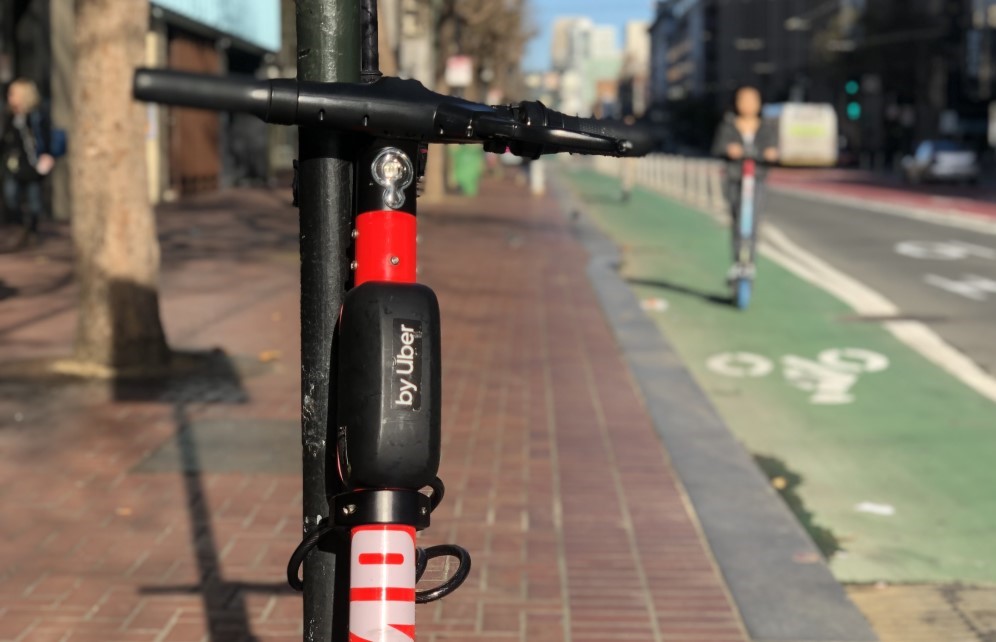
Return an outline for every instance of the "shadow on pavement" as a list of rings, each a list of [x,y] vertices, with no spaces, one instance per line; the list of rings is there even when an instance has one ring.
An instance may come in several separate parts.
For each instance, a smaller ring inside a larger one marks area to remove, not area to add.
[[[209,428],[203,428],[191,418],[191,409],[210,404],[245,404],[250,399],[242,383],[242,375],[234,360],[220,350],[176,355],[190,370],[155,378],[118,380],[114,382],[114,401],[147,401],[168,403],[173,407],[174,438],[155,451],[135,468],[135,472],[174,472],[182,476],[190,527],[190,544],[196,560],[199,582],[192,585],[141,587],[143,595],[200,594],[208,630],[208,639],[213,642],[255,641],[245,597],[247,593],[294,593],[285,583],[249,583],[227,580],[222,575],[218,541],[214,531],[205,488],[204,472],[218,468],[226,472],[236,470],[243,463],[238,444],[230,443],[239,430],[222,433],[221,439],[204,438],[203,433],[211,434],[210,422],[200,422]],[[210,452],[202,452],[206,444]]]
[[[831,559],[836,553],[842,550],[841,542],[831,530],[817,524],[814,515],[805,506],[797,491],[803,482],[802,476],[792,470],[781,460],[775,457],[760,455],[755,455],[754,460],[810,536],[816,546],[827,560]]]
[[[657,280],[633,278],[627,278],[626,282],[632,285],[658,287],[669,291],[688,295],[696,297],[710,303],[729,306],[734,304],[733,298],[728,295],[722,295],[709,292],[663,280]]]
[[[587,199],[590,203],[603,205],[616,206],[620,208],[628,207],[631,197],[624,197],[621,192],[620,194],[613,196],[608,196],[600,194],[591,195]]]
[[[300,444],[286,438],[294,433],[283,429],[288,422],[229,419],[200,419],[206,408],[218,404],[242,405],[250,399],[242,380],[264,374],[270,366],[249,358],[233,358],[220,350],[174,354],[173,369],[155,376],[118,378],[107,382],[51,372],[47,360],[24,362],[15,368],[0,369],[0,394],[26,400],[37,406],[86,401],[137,402],[168,405],[172,410],[173,436],[130,469],[129,473],[180,475],[189,525],[189,550],[194,556],[197,582],[184,585],[146,585],[138,590],[145,596],[200,595],[210,642],[253,641],[251,616],[246,603],[247,594],[294,595],[293,590],[283,582],[265,583],[233,581],[222,576],[221,547],[213,527],[205,474],[222,473],[246,474],[279,472],[283,474],[300,472]]]
[[[289,189],[238,189],[218,192],[156,207],[155,213],[162,260],[163,271],[186,262],[225,259],[248,261],[276,252],[296,252],[298,245],[298,219],[296,210],[291,206]],[[0,299],[46,297],[58,292],[70,296],[75,280],[75,260],[70,227],[64,223],[45,221],[42,225],[42,240],[38,246],[0,254],[5,264],[5,275],[10,283],[12,273],[31,285],[4,288],[0,282]],[[0,239],[18,227],[4,226],[0,228]],[[286,216],[273,216],[274,210],[286,210]]]
[[[6,285],[4,281],[0,278],[0,300],[6,299],[16,295],[18,292],[18,288],[12,288]]]

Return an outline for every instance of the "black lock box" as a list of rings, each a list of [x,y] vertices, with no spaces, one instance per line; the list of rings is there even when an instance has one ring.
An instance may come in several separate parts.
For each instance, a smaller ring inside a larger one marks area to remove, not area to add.
[[[440,385],[441,379],[439,306],[434,292],[423,284],[367,282],[349,291],[344,298],[339,328],[337,443],[340,472],[347,489],[393,488],[417,490],[429,484],[437,475],[440,456]]]

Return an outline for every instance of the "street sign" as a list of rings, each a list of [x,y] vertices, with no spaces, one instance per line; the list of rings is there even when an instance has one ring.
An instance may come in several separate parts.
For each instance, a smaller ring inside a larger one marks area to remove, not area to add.
[[[453,88],[465,88],[471,85],[473,81],[473,60],[470,56],[460,55],[449,56],[447,60],[445,75],[445,81],[447,85]]]

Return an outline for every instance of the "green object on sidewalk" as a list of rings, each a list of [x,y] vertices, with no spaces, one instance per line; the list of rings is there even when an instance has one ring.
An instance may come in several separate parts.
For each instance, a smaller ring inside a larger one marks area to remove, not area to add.
[[[740,312],[728,303],[724,277],[729,265],[729,231],[707,215],[640,188],[628,203],[620,203],[618,180],[586,171],[570,173],[570,182],[597,222],[621,247],[623,259],[620,269],[735,434],[759,460],[777,487],[788,485],[794,505],[826,551],[839,547],[830,564],[840,580],[905,582],[928,581],[996,582],[996,497],[993,492],[996,455],[996,406],[923,358],[876,324],[847,322],[853,311],[840,301],[761,256],[754,300],[750,312]]]
[[[485,158],[483,148],[479,145],[453,145],[449,146],[455,181],[465,195],[470,196],[478,196],[481,178],[485,167]]]

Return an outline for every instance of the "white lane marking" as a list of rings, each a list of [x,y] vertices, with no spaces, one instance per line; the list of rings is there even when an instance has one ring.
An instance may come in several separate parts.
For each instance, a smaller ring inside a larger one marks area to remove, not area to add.
[[[996,281],[976,275],[964,275],[961,280],[951,279],[933,274],[924,276],[924,282],[954,294],[979,302],[986,302],[991,294],[996,294]]]
[[[719,353],[707,360],[706,364],[709,369],[724,376],[736,378],[755,378],[767,376],[774,370],[774,364],[766,357],[746,352]]]
[[[826,291],[851,307],[858,314],[868,316],[894,316],[899,314],[898,307],[882,295],[819,259],[796,244],[775,226],[768,223],[760,247],[767,257],[804,280]],[[927,326],[919,321],[886,321],[882,326],[899,340],[989,400],[996,402],[996,379],[968,357],[954,348]]]
[[[855,511],[881,516],[893,516],[896,512],[895,507],[889,504],[885,504],[865,501],[860,503],[855,506]]]
[[[814,193],[804,189],[770,185],[769,190],[812,201],[823,202],[878,213],[891,215],[918,221],[990,235],[996,235],[996,220],[991,220],[982,216],[955,210],[940,212],[933,210],[879,202],[869,199]]]
[[[899,314],[899,308],[893,303],[882,295],[826,263],[791,240],[775,225],[768,223],[764,228],[765,232],[760,247],[771,258],[800,277],[826,290],[851,307],[860,314],[879,316],[894,316]]]
[[[988,259],[996,259],[996,250],[987,247],[959,241],[934,242],[928,241],[905,241],[895,244],[894,249],[897,254],[912,258],[928,260],[953,261],[962,260],[974,257]]]

